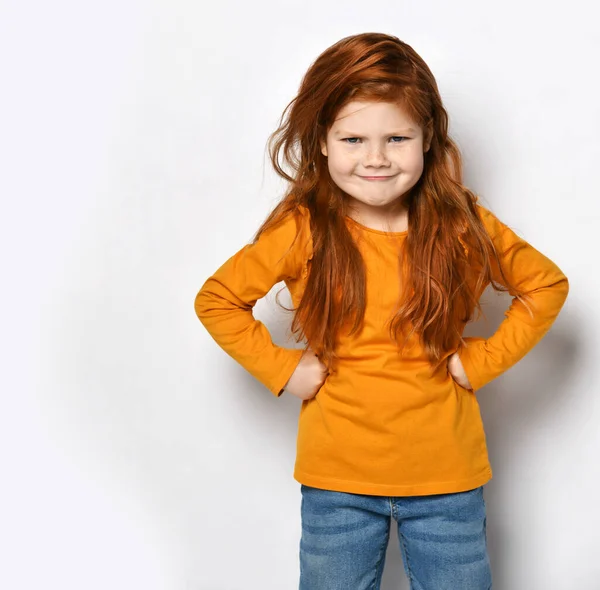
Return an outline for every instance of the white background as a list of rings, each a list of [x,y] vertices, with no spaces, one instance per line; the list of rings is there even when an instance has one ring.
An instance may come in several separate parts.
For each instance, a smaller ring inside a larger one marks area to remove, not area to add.
[[[277,399],[217,347],[194,315],[193,300],[204,280],[251,237],[284,190],[265,157],[265,143],[308,66],[327,47],[346,35],[369,31],[392,33],[412,45],[432,68],[451,118],[451,131],[464,155],[465,181],[501,219],[560,266],[570,280],[570,297],[551,331],[525,359],[478,392],[494,475],[485,492],[488,511],[488,540],[496,590],[592,590],[600,587],[598,486],[600,285],[598,276],[599,48],[596,8],[590,2],[356,2],[185,2],[181,0],[79,2],[59,0],[52,3],[3,2],[0,11],[0,137],[2,368],[0,423],[0,586],[9,590],[159,590],[284,590],[297,588],[300,490],[292,475],[299,401],[288,394]],[[394,530],[387,554],[383,590],[408,589]],[[255,307],[281,344],[289,317],[275,306],[273,292]],[[490,335],[510,300],[486,292],[489,322],[468,328],[468,334]]]

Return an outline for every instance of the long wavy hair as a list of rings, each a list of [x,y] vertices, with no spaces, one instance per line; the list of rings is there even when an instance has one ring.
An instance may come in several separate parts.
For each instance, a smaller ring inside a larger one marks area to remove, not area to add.
[[[397,307],[389,322],[390,337],[404,347],[414,332],[418,335],[430,362],[437,369],[443,361],[445,352],[456,349],[462,340],[461,325],[471,319],[475,308],[482,314],[479,298],[486,280],[498,291],[510,291],[523,301],[524,294],[512,286],[504,276],[497,253],[476,208],[477,197],[462,184],[462,164],[459,150],[448,134],[448,115],[443,105],[434,76],[424,61],[410,46],[394,36],[380,33],[364,33],[343,38],[323,52],[308,69],[301,82],[297,95],[284,109],[277,128],[267,139],[270,159],[277,174],[288,182],[288,190],[255,234],[254,242],[263,233],[303,206],[309,210],[313,253],[304,293],[295,311],[291,330],[310,347],[331,370],[335,370],[337,340],[342,329],[349,328],[349,336],[361,329],[366,305],[366,273],[361,255],[345,222],[348,206],[347,196],[332,180],[320,146],[340,109],[350,101],[383,101],[401,105],[430,141],[430,148],[424,155],[424,170],[418,182],[405,197],[408,208],[408,234],[399,254],[398,268],[404,287]],[[506,287],[493,281],[492,269],[500,272]],[[282,164],[288,164],[289,172],[284,171]]]

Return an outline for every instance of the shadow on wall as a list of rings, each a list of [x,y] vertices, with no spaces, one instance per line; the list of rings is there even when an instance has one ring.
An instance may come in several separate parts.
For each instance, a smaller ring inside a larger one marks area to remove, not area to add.
[[[477,392],[486,434],[488,450],[494,478],[485,488],[488,517],[488,544],[494,579],[494,585],[503,588],[502,572],[511,571],[503,558],[505,544],[509,540],[503,538],[502,526],[511,497],[502,497],[503,486],[495,486],[494,483],[511,479],[512,466],[519,460],[519,441],[523,440],[534,424],[543,425],[545,418],[556,415],[571,396],[568,385],[578,351],[577,328],[571,321],[567,330],[561,325],[555,325],[538,344],[521,361]],[[294,397],[284,395],[276,400],[265,394],[263,387],[248,376],[248,395],[240,396],[238,401],[245,406],[249,416],[256,416],[258,425],[268,415],[269,431],[273,446],[284,447],[287,455],[294,457],[299,403]],[[275,343],[282,346],[300,348],[289,335],[291,315],[275,303],[275,294],[283,287],[281,282],[273,288],[268,295],[257,303],[254,313],[268,328]],[[484,316],[467,325],[463,336],[480,336],[489,338],[503,321],[511,300],[509,293],[498,293],[488,286],[481,299]],[[382,590],[409,590],[409,584],[405,574],[400,551],[396,527],[393,520],[382,583]],[[286,288],[279,296],[280,302],[288,308],[292,304]]]
[[[485,488],[488,524],[488,545],[494,580],[494,587],[508,588],[511,565],[505,557],[510,539],[504,536],[504,527],[514,501],[512,494],[518,483],[514,481],[515,466],[523,462],[523,443],[531,434],[531,429],[552,432],[546,424],[555,420],[555,416],[563,413],[564,407],[572,402],[573,394],[568,384],[572,381],[580,345],[580,327],[573,321],[577,319],[571,312],[568,323],[557,321],[537,345],[518,363],[477,392],[477,396],[485,428],[488,451],[493,472],[493,479]],[[511,297],[506,293],[497,293],[489,286],[482,298],[483,309],[488,318],[469,325],[464,335],[490,337],[504,319],[504,314],[511,302]]]

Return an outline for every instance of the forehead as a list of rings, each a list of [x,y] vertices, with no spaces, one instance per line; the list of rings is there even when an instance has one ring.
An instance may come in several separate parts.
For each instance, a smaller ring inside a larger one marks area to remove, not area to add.
[[[397,103],[383,102],[351,101],[341,108],[331,126],[332,131],[350,126],[354,127],[361,126],[386,128],[390,126],[401,127],[407,130],[410,128],[414,131],[418,130],[419,126],[410,116],[405,108],[401,105]]]

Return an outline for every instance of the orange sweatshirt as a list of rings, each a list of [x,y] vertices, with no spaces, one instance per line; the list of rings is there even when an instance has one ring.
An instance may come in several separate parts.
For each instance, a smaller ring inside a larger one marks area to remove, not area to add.
[[[398,250],[408,232],[390,233],[368,228],[348,217],[346,222],[363,256],[367,271],[367,304],[362,332],[351,337],[340,336],[338,370],[328,376],[315,397],[300,404],[294,477],[301,484],[329,490],[374,495],[399,496],[449,493],[469,490],[489,482],[492,475],[476,391],[515,364],[542,339],[560,311],[569,291],[568,280],[558,266],[514,233],[485,208],[478,204],[478,211],[498,251],[507,278],[530,296],[535,306],[533,319],[521,302],[514,297],[498,330],[489,338],[465,338],[469,346],[458,351],[473,391],[458,385],[445,368],[433,374],[417,338],[401,357],[385,326],[400,295],[400,283],[389,278],[398,269]],[[195,311],[203,325],[223,349],[278,397],[297,365],[303,350],[275,346],[264,324],[254,318],[251,308],[277,283],[284,280],[296,308],[306,283],[312,251],[308,209],[298,209],[299,237],[293,216],[261,236],[257,243],[244,246],[207,279],[195,298]]]

